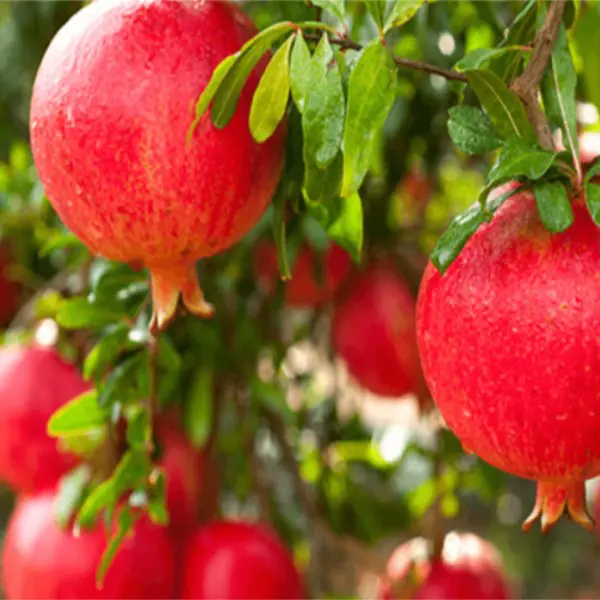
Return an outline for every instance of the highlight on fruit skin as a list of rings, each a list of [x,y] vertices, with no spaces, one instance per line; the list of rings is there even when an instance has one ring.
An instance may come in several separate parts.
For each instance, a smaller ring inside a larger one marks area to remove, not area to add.
[[[574,222],[564,233],[549,233],[541,222],[533,193],[520,190],[501,205],[491,222],[481,226],[443,276],[430,263],[422,279],[417,308],[417,334],[419,351],[428,386],[444,421],[464,446],[488,463],[515,476],[537,481],[538,488],[535,508],[522,527],[528,531],[539,517],[542,530],[547,532],[565,511],[575,522],[590,531],[594,524],[585,507],[584,482],[600,475],[600,413],[597,409],[600,386],[600,357],[597,333],[600,327],[600,276],[600,236],[582,197],[571,198]]]
[[[215,310],[203,297],[195,269],[195,262],[223,251],[240,240],[260,219],[273,196],[283,169],[286,124],[284,119],[271,138],[259,145],[251,136],[248,123],[252,97],[270,56],[266,54],[250,75],[242,91],[231,121],[222,130],[214,127],[208,110],[188,141],[188,134],[195,118],[195,105],[218,63],[235,52],[257,32],[247,16],[232,2],[149,0],[124,0],[117,2],[93,2],[86,5],[59,30],[45,52],[34,83],[30,115],[30,130],[33,158],[45,192],[63,223],[96,255],[149,269],[154,313],[149,328],[154,332],[166,329],[179,307],[202,318],[210,318]]]

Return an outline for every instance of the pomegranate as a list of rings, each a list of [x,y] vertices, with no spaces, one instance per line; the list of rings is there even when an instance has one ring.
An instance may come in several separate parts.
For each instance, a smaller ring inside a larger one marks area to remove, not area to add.
[[[509,599],[510,595],[504,574],[500,555],[492,545],[472,533],[451,532],[445,537],[441,557],[437,559],[431,558],[427,541],[422,538],[415,538],[399,546],[392,554],[388,562],[385,578],[380,581],[379,597],[383,600],[392,600],[396,598],[407,598],[439,600],[443,599],[456,600],[468,599],[479,600],[488,599],[492,600]]]
[[[390,263],[382,262],[373,265],[356,277],[346,295],[335,307],[332,325],[332,345],[346,363],[349,373],[365,388],[381,397],[397,397],[408,393],[423,394],[424,384],[417,350],[415,332],[415,300],[404,280]]]
[[[127,599],[174,598],[174,552],[172,544],[165,529],[150,522],[145,516],[134,525],[134,534],[126,538],[108,570],[101,590],[96,588],[96,572],[107,543],[105,528],[101,521],[92,531],[82,530],[77,538],[70,531],[60,528],[54,517],[54,493],[50,490],[20,498],[9,523],[3,548],[2,565],[4,588],[7,598],[16,600],[33,599],[71,599],[114,598]]]
[[[331,244],[322,259],[307,245],[302,246],[292,267],[292,277],[285,285],[285,300],[287,305],[291,307],[302,308],[316,307],[329,301],[352,269],[352,262],[347,252],[337,244]],[[268,292],[272,291],[276,281],[279,277],[279,270],[276,247],[271,243],[264,243],[259,245],[256,252],[255,269],[259,284]],[[323,260],[323,280],[318,280],[317,265],[317,260]]]
[[[167,481],[167,505],[170,517],[169,527],[178,533],[194,524],[201,517],[211,517],[216,510],[218,499],[218,490],[212,468],[203,452],[197,451],[187,439],[179,428],[167,423],[158,423],[157,428],[159,463],[164,467]]]
[[[0,327],[5,327],[11,320],[18,309],[21,291],[21,286],[17,282],[13,280],[9,272],[12,261],[12,257],[9,249],[6,244],[0,244]]]
[[[57,351],[51,348],[32,346],[11,345],[0,348],[0,479],[18,491],[33,492],[55,483],[65,472],[76,464],[76,457],[59,451],[56,440],[48,435],[46,429],[48,420],[59,407],[87,390],[89,386],[81,377],[75,366],[64,361]]]
[[[124,0],[89,3],[65,24],[48,47],[35,79],[30,118],[32,153],[46,192],[61,219],[96,255],[149,268],[154,312],[150,330],[164,329],[175,314],[180,297],[186,309],[200,316],[211,316],[214,308],[204,300],[194,267],[197,259],[215,254],[234,244],[255,225],[271,200],[283,167],[285,124],[264,144],[256,144],[249,131],[248,120],[253,93],[268,60],[265,56],[244,87],[231,122],[219,131],[205,114],[188,145],[187,136],[194,119],[195,104],[221,60],[237,51],[256,31],[241,10],[229,2],[194,0]]]
[[[492,221],[481,226],[443,276],[430,263],[422,280],[417,313],[417,336],[425,376],[433,397],[444,419],[466,448],[494,466],[512,474],[537,481],[537,497],[534,510],[522,526],[527,531],[540,515],[543,532],[548,530],[566,509],[573,519],[590,530],[594,525],[585,508],[584,480],[600,474],[600,413],[597,409],[600,386],[600,359],[597,336],[600,300],[600,235],[581,198],[573,198],[574,224],[563,233],[553,235],[545,229],[539,217],[533,194],[519,191],[501,206]]]
[[[268,530],[261,526],[239,521],[215,521],[198,529],[190,539],[186,551],[181,599],[213,599],[244,600],[249,598],[256,599],[298,599],[307,597],[299,574],[287,550],[278,538]]]

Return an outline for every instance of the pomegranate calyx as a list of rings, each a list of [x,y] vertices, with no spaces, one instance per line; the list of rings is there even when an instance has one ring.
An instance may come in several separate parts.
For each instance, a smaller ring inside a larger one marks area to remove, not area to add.
[[[150,268],[153,312],[149,327],[150,333],[155,334],[166,329],[176,314],[180,301],[183,307],[190,313],[202,318],[211,318],[214,314],[214,307],[206,301],[202,292],[194,266],[187,265],[181,266],[174,265],[168,267]]]
[[[522,524],[522,528],[525,532],[529,531],[534,522],[541,516],[541,527],[542,533],[547,533],[552,526],[557,522],[566,510],[571,519],[589,531],[594,529],[595,523],[588,512],[585,500],[585,481],[563,482],[559,483],[539,481],[537,485],[536,501],[532,512]]]

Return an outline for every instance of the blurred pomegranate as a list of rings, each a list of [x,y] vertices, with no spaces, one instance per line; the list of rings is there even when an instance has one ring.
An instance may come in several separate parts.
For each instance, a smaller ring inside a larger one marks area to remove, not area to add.
[[[322,259],[306,244],[300,249],[292,268],[292,278],[285,283],[285,301],[288,306],[298,308],[313,308],[323,304],[332,299],[336,291],[352,270],[352,262],[348,253],[338,245],[331,244]],[[258,283],[269,293],[275,288],[276,282],[280,277],[278,264],[276,247],[273,243],[265,242],[257,247],[255,261],[255,270]],[[323,260],[323,278],[319,279],[317,269],[319,260]]]
[[[496,600],[507,599],[511,597],[504,573],[500,555],[490,543],[471,533],[450,532],[445,538],[441,557],[433,560],[430,555],[430,544],[423,538],[415,538],[399,546],[393,553],[389,560],[385,577],[380,580],[379,599],[384,600],[404,599],[453,600],[481,600],[485,599]]]

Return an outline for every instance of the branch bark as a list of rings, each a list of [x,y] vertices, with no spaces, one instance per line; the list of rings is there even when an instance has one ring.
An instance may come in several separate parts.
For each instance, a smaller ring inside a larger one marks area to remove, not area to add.
[[[538,88],[550,58],[558,36],[560,24],[565,7],[565,0],[551,0],[544,23],[537,32],[533,45],[533,49],[530,60],[522,74],[512,83],[511,88],[523,101],[530,121],[534,127],[541,146],[550,150],[555,149],[551,131],[538,99]]]

